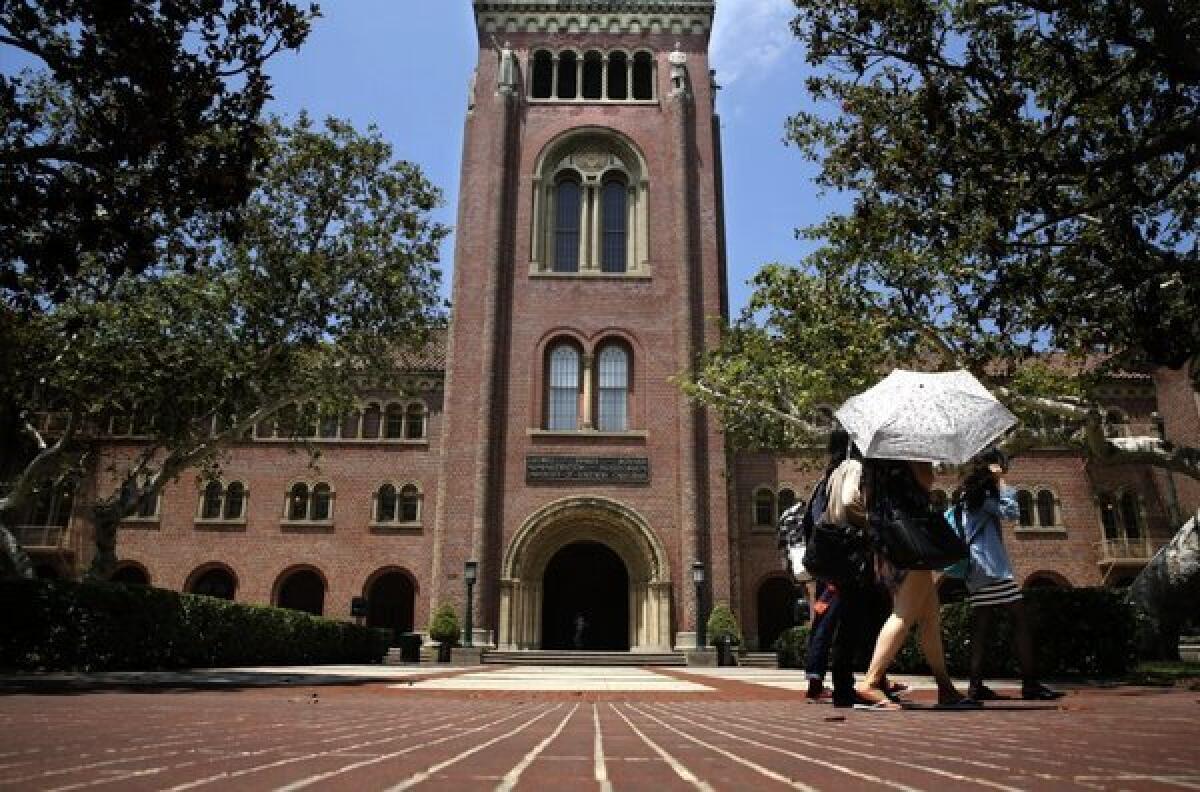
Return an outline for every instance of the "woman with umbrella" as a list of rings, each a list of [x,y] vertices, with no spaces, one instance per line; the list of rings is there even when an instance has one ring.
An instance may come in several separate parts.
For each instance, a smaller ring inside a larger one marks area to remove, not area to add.
[[[939,607],[931,568],[935,563],[896,562],[891,533],[906,525],[934,525],[930,495],[934,479],[932,462],[963,464],[1017,421],[972,375],[964,371],[933,374],[896,370],[876,386],[846,402],[835,414],[865,457],[862,488],[857,506],[879,545],[877,575],[893,592],[893,610],[879,633],[868,672],[855,688],[861,701],[882,709],[896,709],[883,688],[886,673],[913,628],[918,628],[918,642],[937,683],[939,707],[960,709],[978,708],[980,703],[959,693],[948,673],[942,644]]]

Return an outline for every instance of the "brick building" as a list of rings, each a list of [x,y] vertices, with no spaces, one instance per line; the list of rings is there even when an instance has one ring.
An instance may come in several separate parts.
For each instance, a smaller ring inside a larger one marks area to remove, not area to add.
[[[412,395],[364,393],[362,412],[313,429],[322,454],[317,467],[266,426],[231,452],[219,483],[183,477],[121,526],[119,579],[348,617],[353,597],[367,597],[370,624],[422,629],[436,605],[447,602],[464,611],[466,569],[478,575],[474,601],[476,641],[509,649],[566,648],[661,650],[694,644],[698,588],[706,603],[730,602],[751,645],[768,645],[786,624],[793,588],[780,569],[773,528],[777,513],[809,490],[818,473],[815,460],[728,451],[716,421],[686,401],[670,379],[715,338],[708,316],[727,316],[720,135],[707,49],[713,14],[712,0],[541,0],[475,1],[479,58],[466,116],[453,288],[454,319],[444,347],[411,367]],[[1007,537],[1023,585],[1114,585],[1128,580],[1170,533],[1180,510],[1200,506],[1195,486],[1144,468],[1092,469],[1076,451],[1050,444],[1016,459],[1010,480],[1021,489],[1022,518]],[[1181,441],[1200,436],[1200,410],[1187,379],[1130,374],[1113,379],[1103,395],[1113,432],[1142,432],[1158,410]],[[89,532],[67,503],[53,502],[23,535],[45,574],[77,574],[89,561]],[[130,427],[114,427],[114,454],[132,453],[139,444]]]

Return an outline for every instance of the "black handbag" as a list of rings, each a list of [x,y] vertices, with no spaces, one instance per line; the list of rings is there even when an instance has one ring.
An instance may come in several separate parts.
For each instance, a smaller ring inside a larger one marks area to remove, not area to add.
[[[860,529],[828,523],[820,523],[815,525],[805,551],[804,566],[814,578],[847,585],[864,585],[871,579],[873,572],[872,559],[866,536]]]
[[[882,518],[872,520],[871,525],[880,553],[899,569],[935,570],[946,567],[968,556],[969,550],[965,542],[953,529],[941,514],[930,512],[918,516],[889,510]]]

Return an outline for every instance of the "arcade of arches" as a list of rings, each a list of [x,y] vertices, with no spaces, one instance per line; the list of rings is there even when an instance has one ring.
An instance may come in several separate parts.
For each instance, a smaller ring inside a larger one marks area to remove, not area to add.
[[[664,548],[640,514],[614,501],[595,496],[558,500],[531,516],[513,538],[503,561],[498,644],[504,649],[571,649],[665,651],[671,648],[669,568]]]

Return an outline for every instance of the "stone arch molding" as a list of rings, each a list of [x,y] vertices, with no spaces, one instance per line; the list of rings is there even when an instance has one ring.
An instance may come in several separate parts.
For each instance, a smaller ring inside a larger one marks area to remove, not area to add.
[[[670,593],[669,564],[664,546],[641,515],[624,504],[602,497],[584,496],[564,498],[546,505],[528,518],[509,544],[502,563],[499,644],[504,650],[535,649],[541,647],[542,588],[546,567],[557,552],[569,544],[580,541],[596,541],[612,549],[624,563],[629,575],[629,643],[632,651],[665,651],[670,649]]]

